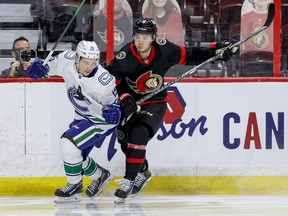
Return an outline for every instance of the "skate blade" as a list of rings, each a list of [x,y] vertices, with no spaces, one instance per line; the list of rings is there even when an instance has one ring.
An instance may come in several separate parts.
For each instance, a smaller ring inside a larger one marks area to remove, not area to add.
[[[131,193],[125,198],[116,197],[114,201],[114,204],[121,204],[119,205],[124,204],[125,204],[126,201],[131,200],[132,196],[131,198]]]
[[[130,194],[131,198],[133,198],[139,194],[150,182],[152,179],[152,177],[151,177],[147,179],[140,190],[136,193],[134,194],[131,193],[131,196]]]
[[[99,194],[105,189],[106,185],[108,185],[112,179],[113,179],[115,175],[111,175],[110,173],[110,175],[103,183],[101,187],[98,192],[94,195],[90,197],[92,199]]]
[[[121,204],[119,205],[126,203],[124,202],[128,199],[126,198],[122,198],[116,197],[114,201],[114,204]]]
[[[67,203],[80,202],[82,199],[82,195],[80,194],[76,194],[70,197],[61,197],[55,196],[54,198],[54,202],[57,203]]]

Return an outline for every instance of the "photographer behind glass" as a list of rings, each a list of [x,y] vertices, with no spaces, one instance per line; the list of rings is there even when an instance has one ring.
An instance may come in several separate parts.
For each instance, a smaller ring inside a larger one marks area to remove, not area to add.
[[[6,69],[2,72],[0,77],[8,77],[13,78],[20,77],[24,77],[26,76],[25,72],[28,67],[30,66],[31,62],[30,63],[31,50],[29,42],[25,37],[20,37],[16,39],[15,39],[13,43],[13,47],[12,54],[15,59],[15,61],[10,64],[10,68]]]

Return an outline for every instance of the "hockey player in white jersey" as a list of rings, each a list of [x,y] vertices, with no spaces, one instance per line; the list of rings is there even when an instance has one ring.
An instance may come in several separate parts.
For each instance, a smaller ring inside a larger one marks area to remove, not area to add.
[[[68,182],[64,187],[56,189],[54,202],[71,202],[80,201],[82,197],[81,193],[83,189],[82,180],[83,175],[88,176],[92,178],[92,182],[87,188],[86,195],[91,198],[100,193],[113,177],[110,172],[99,165],[88,155],[97,142],[102,142],[115,128],[119,122],[121,113],[118,104],[118,96],[115,87],[115,78],[99,64],[100,52],[95,42],[89,41],[81,41],[77,46],[76,51],[65,51],[56,56],[51,58],[45,66],[43,66],[43,60],[35,60],[26,71],[27,75],[33,79],[37,79],[47,75],[51,76],[56,75],[63,77],[66,85],[68,98],[73,105],[75,110],[75,119],[70,125],[68,130],[64,132],[60,140],[60,144],[64,163],[64,168]]]

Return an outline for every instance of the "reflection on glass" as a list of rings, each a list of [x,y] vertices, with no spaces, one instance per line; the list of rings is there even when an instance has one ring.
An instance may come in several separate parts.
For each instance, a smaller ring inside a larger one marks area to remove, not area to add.
[[[273,76],[273,37],[273,22],[270,27],[263,31],[258,34],[249,40],[242,44],[241,48],[240,57],[240,64],[241,68],[240,72],[240,76]],[[242,7],[241,22],[241,38],[245,37],[260,29],[264,24],[267,18],[268,11],[267,10],[267,6],[270,1],[268,0],[245,0]]]
[[[132,41],[132,24],[133,20],[132,15],[132,11],[129,5],[126,0],[114,0],[114,51],[119,51],[119,49],[123,47],[126,43]],[[97,44],[101,52],[102,51],[106,51],[107,41],[106,36],[107,28],[106,24],[107,16],[107,0],[100,0],[99,2],[98,9],[95,10],[93,16],[93,39]]]

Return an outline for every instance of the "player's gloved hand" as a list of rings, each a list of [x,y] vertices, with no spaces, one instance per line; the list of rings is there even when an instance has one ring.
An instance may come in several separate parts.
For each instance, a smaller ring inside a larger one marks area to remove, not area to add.
[[[102,110],[102,115],[103,117],[106,121],[107,122],[111,124],[118,124],[120,121],[121,113],[120,106],[115,104],[113,104],[111,105],[105,106]]]
[[[35,60],[27,69],[26,71],[26,75],[31,78],[35,80],[39,78],[46,77],[49,71],[49,66],[47,65],[43,66],[43,60]]]
[[[136,102],[133,97],[129,94],[128,93],[124,93],[119,96],[121,111],[122,109],[122,113],[124,117],[127,117],[131,115],[137,111],[137,106]]]
[[[218,59],[219,60],[226,61],[230,60],[231,56],[237,52],[239,48],[240,47],[234,47],[231,49],[228,47],[232,45],[232,43],[228,42],[217,42],[215,43],[210,44],[210,48],[213,49],[215,49],[215,55],[220,55]]]

